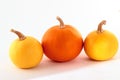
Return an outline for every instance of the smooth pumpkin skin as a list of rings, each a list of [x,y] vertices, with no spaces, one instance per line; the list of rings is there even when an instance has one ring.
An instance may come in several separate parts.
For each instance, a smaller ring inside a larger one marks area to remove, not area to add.
[[[17,39],[13,41],[10,47],[9,54],[10,57],[12,61],[17,67],[22,68],[30,68],[34,67],[38,65],[42,59],[43,55],[43,50],[41,45],[35,38],[28,36],[26,36],[26,39],[22,40]]]
[[[64,25],[64,27],[62,28],[60,28],[60,25],[55,25],[57,26],[54,26],[47,30],[45,34],[43,36],[42,41],[42,45],[45,55],[52,60],[60,62],[68,61],[73,59],[79,55],[83,47],[83,42],[82,37],[78,31],[70,25]]]
[[[88,57],[94,60],[107,60],[112,58],[116,53],[118,49],[118,41],[115,35],[112,33],[106,30],[105,30],[102,32],[94,31],[88,34],[84,42],[84,49],[85,53],[89,56]]]

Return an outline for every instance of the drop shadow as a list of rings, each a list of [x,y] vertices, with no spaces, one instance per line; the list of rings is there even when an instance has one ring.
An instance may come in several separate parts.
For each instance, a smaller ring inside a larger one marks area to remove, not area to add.
[[[33,76],[32,77],[32,78],[37,77],[41,77],[45,76],[52,75],[56,74],[70,71],[80,69],[85,69],[86,67],[90,67],[91,65],[91,67],[99,64],[102,63],[103,63],[107,61],[97,61],[89,59],[87,56],[83,51],[78,57],[71,61],[65,62],[60,63],[62,62],[55,62],[51,60],[50,60],[46,57],[44,55],[44,58],[40,64],[36,67],[31,69],[27,69],[28,72],[32,74],[28,74]],[[34,74],[36,75],[33,75]]]

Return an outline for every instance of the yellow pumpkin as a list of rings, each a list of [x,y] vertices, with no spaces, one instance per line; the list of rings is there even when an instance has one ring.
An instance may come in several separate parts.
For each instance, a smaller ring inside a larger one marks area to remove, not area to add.
[[[112,32],[105,30],[102,29],[102,25],[105,25],[106,23],[106,21],[104,20],[99,23],[97,31],[96,30],[88,34],[85,40],[84,41],[84,49],[85,53],[89,56],[88,57],[94,60],[107,60],[112,58],[116,53],[118,49],[118,42],[117,38]]]
[[[17,34],[19,38],[13,41],[10,47],[9,53],[11,61],[18,67],[21,68],[30,68],[34,67],[38,65],[42,59],[43,55],[43,50],[41,45],[38,40],[30,36],[24,36],[21,32],[11,29],[11,33],[12,32]]]

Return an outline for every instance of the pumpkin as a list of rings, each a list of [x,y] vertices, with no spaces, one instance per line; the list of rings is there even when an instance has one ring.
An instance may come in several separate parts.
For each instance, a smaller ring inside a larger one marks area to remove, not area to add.
[[[41,45],[39,41],[36,39],[30,36],[26,36],[24,35],[20,32],[13,29],[11,29],[11,32],[15,33],[20,38],[15,39],[10,46],[9,54],[10,58],[14,65],[15,64],[17,67],[22,68],[30,68],[34,67],[38,65],[42,59],[43,55],[43,50]]]
[[[100,22],[98,26],[98,29],[89,33],[85,39],[84,42],[84,49],[85,53],[89,56],[88,57],[94,60],[107,60],[112,58],[116,53],[118,49],[118,41],[116,36],[111,32],[107,30],[103,30],[102,28],[103,27],[101,26],[106,24],[106,20],[104,20]]]
[[[60,23],[60,25],[57,25],[53,26],[47,30],[44,34],[42,38],[42,44],[43,50],[46,56],[50,59],[54,61],[61,62],[69,61],[72,60],[77,57],[80,53],[83,47],[83,40],[81,35],[73,26],[64,24],[63,20],[59,17],[57,15],[57,19]]]

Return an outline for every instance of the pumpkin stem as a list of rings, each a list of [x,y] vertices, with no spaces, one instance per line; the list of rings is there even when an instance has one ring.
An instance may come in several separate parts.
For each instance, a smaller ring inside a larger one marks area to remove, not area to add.
[[[57,19],[60,23],[60,28],[63,28],[64,27],[64,23],[62,19],[58,16],[56,17]]]
[[[106,24],[106,20],[103,20],[99,23],[97,31],[99,32],[103,32],[102,26]]]
[[[24,40],[26,37],[20,32],[13,29],[10,30],[10,31],[16,34],[17,34],[17,35],[19,38],[19,40]]]

